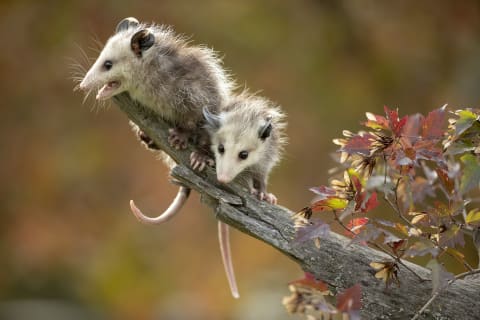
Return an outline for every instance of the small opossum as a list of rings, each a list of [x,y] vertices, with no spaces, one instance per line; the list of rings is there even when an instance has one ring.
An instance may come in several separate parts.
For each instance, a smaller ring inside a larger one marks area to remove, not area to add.
[[[191,154],[191,164],[194,169],[202,170],[206,164],[214,164],[208,155],[208,135],[203,128],[204,122],[201,109],[206,106],[214,113],[225,105],[231,93],[233,83],[221,66],[221,62],[213,51],[204,47],[189,45],[185,39],[174,34],[170,28],[153,24],[149,25],[140,23],[134,18],[125,18],[117,25],[116,32],[107,42],[96,61],[79,84],[79,88],[89,93],[98,89],[96,99],[103,100],[127,91],[131,98],[152,109],[173,126],[170,130],[169,143],[177,149],[185,148],[189,139],[196,140],[197,151]],[[130,204],[132,211],[139,220],[146,223],[162,223],[177,213],[188,197],[190,190],[181,186],[176,198],[164,213],[155,218],[146,217],[131,200]],[[142,140],[149,144],[148,137],[143,136]],[[172,161],[166,161],[168,166],[172,166]],[[141,132],[137,130],[140,137]]]
[[[206,128],[210,134],[212,150],[215,156],[217,180],[222,183],[228,183],[236,179],[241,180],[258,199],[264,200],[272,204],[277,204],[277,198],[272,194],[265,191],[270,170],[279,162],[286,140],[284,133],[286,125],[284,121],[285,116],[280,109],[267,99],[252,95],[245,92],[235,97],[219,114],[212,114],[208,109],[204,107],[204,116],[206,120]],[[230,253],[229,240],[229,229],[227,225],[219,222],[218,226],[220,247],[224,266],[228,281],[233,295],[238,294]]]
[[[206,126],[211,138],[211,147],[215,157],[217,180],[222,183],[227,183],[240,178],[249,189],[251,193],[256,195],[260,200],[264,200],[272,204],[277,204],[277,198],[272,194],[265,191],[270,170],[279,162],[286,140],[284,132],[286,125],[284,121],[285,116],[280,109],[267,99],[246,93],[242,93],[235,98],[218,114],[211,113],[208,109],[204,107],[204,116],[206,120]]]

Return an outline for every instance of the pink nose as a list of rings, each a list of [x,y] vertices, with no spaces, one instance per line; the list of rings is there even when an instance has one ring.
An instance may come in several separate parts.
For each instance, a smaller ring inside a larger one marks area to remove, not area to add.
[[[217,175],[217,180],[221,183],[226,183],[230,182],[230,180],[227,176],[223,175]]]

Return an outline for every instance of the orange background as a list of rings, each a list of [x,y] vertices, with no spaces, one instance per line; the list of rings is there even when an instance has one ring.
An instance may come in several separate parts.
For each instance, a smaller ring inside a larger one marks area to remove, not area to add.
[[[238,232],[232,232],[232,247],[241,300],[234,300],[230,296],[219,254],[214,215],[193,195],[179,216],[165,225],[151,227],[139,224],[129,212],[128,201],[132,198],[148,212],[160,212],[176,194],[176,188],[169,184],[165,166],[139,145],[130,130],[126,117],[111,103],[109,108],[94,108],[92,98],[82,105],[83,95],[72,91],[75,84],[70,78],[72,59],[88,67],[81,53],[82,48],[93,59],[97,56],[95,39],[105,42],[119,21],[126,16],[172,25],[177,32],[192,36],[195,44],[205,44],[219,51],[240,85],[245,85],[279,103],[288,114],[289,145],[283,162],[272,174],[269,189],[278,196],[280,204],[295,210],[306,206],[312,197],[308,187],[328,183],[328,171],[334,164],[329,155],[337,149],[330,140],[340,136],[343,129],[357,131],[366,111],[381,113],[385,104],[405,114],[428,111],[448,103],[453,107],[478,107],[480,75],[480,10],[478,2],[401,1],[386,3],[379,1],[178,1],[3,1],[0,5],[0,32],[2,43],[0,54],[1,95],[0,174],[0,317],[14,319],[289,319],[280,303],[282,297],[288,294],[287,283],[303,274],[294,263],[271,248]]]

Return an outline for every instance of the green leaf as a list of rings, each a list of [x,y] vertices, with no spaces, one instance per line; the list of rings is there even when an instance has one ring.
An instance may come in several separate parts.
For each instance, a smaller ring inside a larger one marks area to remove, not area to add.
[[[466,218],[466,223],[471,223],[475,222],[480,221],[480,211],[477,209],[472,209],[468,214]]]
[[[474,188],[478,187],[480,180],[480,166],[475,155],[469,154],[464,154],[460,159],[464,165],[463,174],[461,178],[460,191],[463,195]]]
[[[455,127],[455,136],[459,136],[464,132],[469,129],[472,125],[477,119],[478,117],[476,114],[469,110],[460,110],[456,112],[456,113],[459,118],[456,120]]]
[[[324,199],[317,201],[311,205],[312,210],[315,212],[329,210],[341,210],[346,208],[348,204],[348,200],[341,198],[336,197],[332,197],[330,198]]]

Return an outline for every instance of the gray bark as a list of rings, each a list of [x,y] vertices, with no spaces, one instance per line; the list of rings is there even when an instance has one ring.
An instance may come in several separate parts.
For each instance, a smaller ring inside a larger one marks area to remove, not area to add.
[[[320,250],[311,243],[293,244],[295,232],[291,218],[292,212],[283,207],[270,205],[251,196],[240,185],[232,184],[227,187],[216,183],[214,172],[210,167],[202,173],[194,172],[188,167],[190,150],[176,151],[169,146],[167,140],[169,125],[148,110],[129,99],[128,95],[123,94],[115,98],[119,107],[163,150],[179,164],[171,172],[172,177],[182,184],[200,193],[204,202],[213,209],[218,219],[243,232],[269,244],[298,263],[302,269],[313,274],[317,277],[341,290],[358,283],[362,286],[362,319],[409,319],[420,309],[431,296],[431,281],[421,282],[416,276],[402,266],[398,275],[401,282],[400,286],[386,289],[384,283],[374,277],[375,271],[368,265],[373,261],[392,260],[386,255],[371,248],[350,243],[349,239],[334,233],[327,239],[322,239]],[[480,319],[480,277],[476,275],[462,280],[457,280],[441,293],[420,318],[425,319]],[[430,279],[430,270],[406,261],[405,264],[423,278]]]

